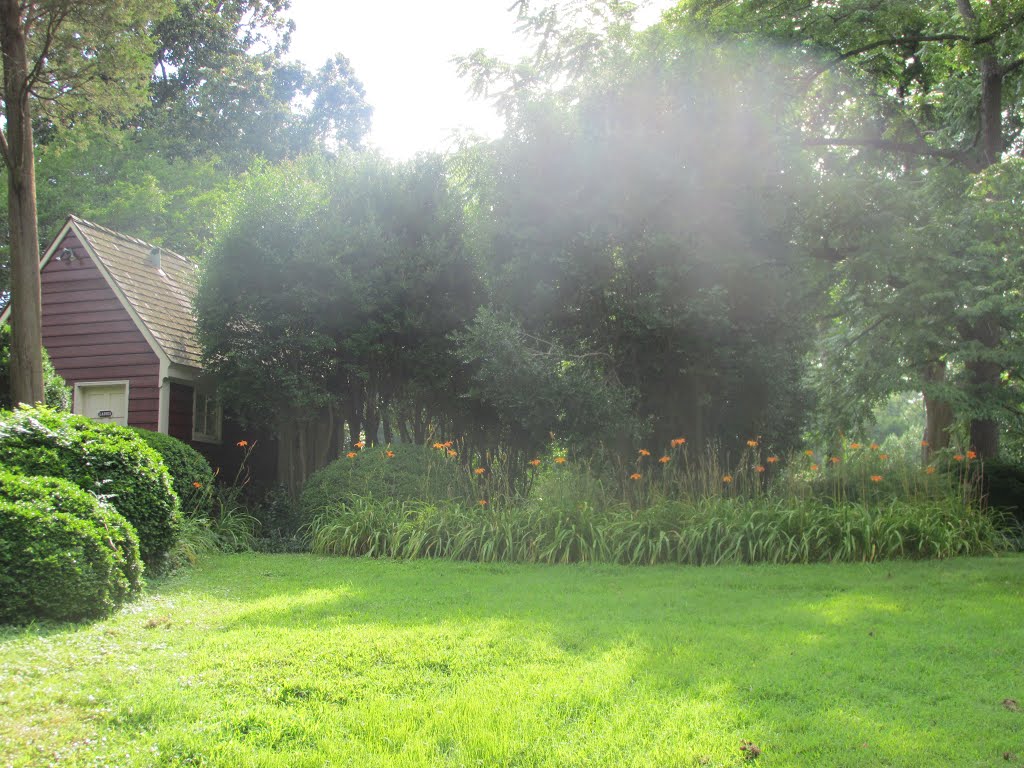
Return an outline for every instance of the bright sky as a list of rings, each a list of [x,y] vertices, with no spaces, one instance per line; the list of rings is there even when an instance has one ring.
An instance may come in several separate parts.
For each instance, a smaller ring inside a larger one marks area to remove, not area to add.
[[[502,122],[489,105],[468,95],[468,83],[457,76],[452,58],[482,48],[499,58],[517,60],[529,51],[528,42],[516,34],[514,13],[509,12],[510,0],[292,0],[291,16],[296,24],[290,53],[314,70],[339,51],[350,60],[374,110],[368,143],[392,158],[407,158],[419,151],[446,149],[458,133],[470,133],[489,138],[502,134]],[[648,23],[657,20],[658,10],[674,4],[669,0],[656,0],[639,18]]]

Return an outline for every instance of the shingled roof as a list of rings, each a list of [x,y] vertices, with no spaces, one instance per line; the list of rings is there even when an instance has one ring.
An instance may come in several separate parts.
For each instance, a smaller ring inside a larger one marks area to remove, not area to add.
[[[171,362],[190,367],[201,367],[201,349],[197,340],[197,329],[193,309],[197,267],[194,262],[169,250],[160,248],[160,267],[155,266],[152,255],[156,246],[71,215],[69,222],[86,248],[103,266]]]

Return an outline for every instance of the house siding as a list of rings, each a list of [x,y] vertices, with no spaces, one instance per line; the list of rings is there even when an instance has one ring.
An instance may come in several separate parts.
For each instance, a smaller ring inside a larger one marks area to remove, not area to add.
[[[193,412],[193,387],[183,384],[172,382],[170,387],[168,423],[168,434],[187,443],[191,442],[192,436]]]
[[[55,369],[71,387],[78,382],[113,380],[129,380],[128,425],[157,431],[159,412],[159,359],[75,236],[69,233],[57,248],[58,253],[64,248],[72,248],[77,258],[71,262],[51,259],[41,271],[43,341]]]

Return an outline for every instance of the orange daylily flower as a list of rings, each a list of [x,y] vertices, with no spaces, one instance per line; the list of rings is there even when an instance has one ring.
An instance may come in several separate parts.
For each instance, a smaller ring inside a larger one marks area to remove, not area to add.
[[[964,456],[960,454],[953,455],[953,459],[958,462],[962,462],[964,460]]]
[[[457,452],[453,450],[449,449],[447,452],[447,455],[452,458],[457,457]]]
[[[758,441],[753,439],[750,439],[746,441],[747,446],[752,448],[758,446]]]
[[[677,438],[670,441],[670,445],[674,448],[684,445],[686,442],[686,438]]]
[[[244,447],[248,446],[248,442],[245,440],[241,440],[236,443],[237,448],[238,447]]]
[[[780,457],[776,456],[770,456],[766,459],[769,464],[773,464],[778,462]]]
[[[832,464],[836,464],[840,463],[840,458],[836,456],[832,456],[830,460]]]
[[[819,469],[819,465],[815,463],[814,463],[810,465],[810,469],[813,471],[818,471]]]
[[[432,444],[432,448],[437,449],[443,449],[444,445],[440,442],[436,442]]]
[[[760,473],[764,473],[767,469],[762,465],[757,465],[755,468],[756,472]]]
[[[872,442],[869,446],[871,450],[879,450],[880,446],[877,442]]]
[[[728,484],[732,482],[734,478],[729,474],[727,474],[722,477],[722,482],[726,484]]]
[[[351,452],[346,453],[346,457],[350,459],[354,459],[357,455],[357,453],[353,451]]]
[[[202,487],[202,484],[198,482],[193,482],[192,484],[194,488],[198,488],[197,489]]]
[[[804,451],[804,454],[809,457],[813,457],[814,453],[814,451],[809,449]]]
[[[671,460],[670,456],[665,455],[667,456],[662,456],[659,460],[660,463],[665,464],[669,463]]]
[[[565,464],[568,460],[564,457],[559,456],[554,459],[554,463],[559,464]]]
[[[872,482],[877,483],[881,482],[883,478],[881,475],[872,475],[870,478]]]
[[[970,460],[976,459],[977,455],[975,451],[969,450],[966,454],[967,459]]]
[[[850,444],[850,449],[855,450],[859,449],[862,447],[860,443],[854,442]]]
[[[925,472],[930,475],[935,473],[937,469],[933,466],[929,466],[925,468]]]
[[[537,467],[541,464],[541,460],[536,458],[528,462],[531,466],[536,467]]]
[[[649,450],[644,449],[640,449],[638,453],[639,453],[640,456],[645,456],[643,457],[649,456],[651,455]]]
[[[479,476],[485,474],[486,470],[486,469],[482,467],[479,467],[473,470],[474,474]]]
[[[478,500],[478,504],[482,507],[486,506],[488,505],[488,501],[484,499]]]
[[[388,458],[392,458],[396,455],[393,451],[389,450],[385,452],[385,456]]]
[[[879,454],[879,459],[883,460],[887,460],[889,457],[889,455],[884,453],[880,453],[882,454]]]
[[[453,441],[449,440],[447,441],[446,441],[441,444],[444,448],[448,449],[452,448],[453,444]]]
[[[921,439],[920,444],[923,447],[927,447],[929,446],[929,442],[926,440],[922,440]]]
[[[358,449],[360,449],[364,447],[365,446],[365,442],[364,441],[360,441],[355,443],[354,442],[354,447]]]
[[[629,476],[632,481],[640,480],[642,476],[641,475],[640,473],[634,473]]]

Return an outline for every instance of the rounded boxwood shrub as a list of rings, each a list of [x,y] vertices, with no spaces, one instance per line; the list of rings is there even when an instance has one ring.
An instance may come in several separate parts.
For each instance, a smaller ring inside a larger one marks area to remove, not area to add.
[[[172,485],[179,498],[181,509],[185,513],[209,516],[212,511],[214,473],[205,457],[186,443],[172,436],[142,429],[132,430],[161,456],[164,463],[171,475]]]
[[[178,499],[172,487],[170,476],[159,455],[131,430],[115,425],[97,423],[87,418],[59,412],[40,406],[21,406],[14,411],[0,413],[0,464],[20,474],[58,477],[69,480],[80,488],[110,501],[116,509],[137,531],[142,559],[149,564],[159,562],[175,542],[180,519]]]
[[[129,599],[139,594],[143,585],[142,577],[143,567],[139,550],[139,539],[133,526],[108,503],[82,490],[69,481],[51,477],[19,475],[0,470],[0,500],[18,505],[28,505],[40,510],[66,514],[93,523],[115,548],[115,558],[127,586],[127,591],[123,597]]]
[[[457,462],[448,458],[443,452],[424,446],[402,444],[392,447],[393,457],[387,457],[387,449],[381,447],[367,448],[356,453],[354,457],[343,456],[310,476],[302,490],[299,502],[299,515],[301,524],[308,524],[321,512],[336,508],[357,498],[368,497],[406,501],[417,500],[431,502],[440,502],[465,496],[465,479]]]
[[[131,595],[131,588],[119,563],[121,553],[101,528],[91,521],[26,502],[16,503],[0,499],[0,622],[22,622],[34,619],[75,620],[107,616]]]

